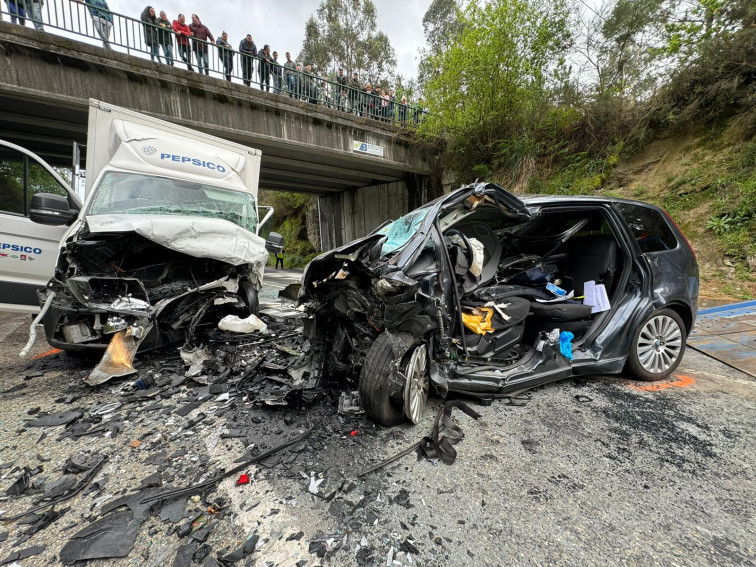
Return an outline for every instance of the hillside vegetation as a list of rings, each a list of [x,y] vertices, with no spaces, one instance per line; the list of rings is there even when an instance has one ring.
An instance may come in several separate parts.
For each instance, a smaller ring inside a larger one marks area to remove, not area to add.
[[[605,0],[600,3],[569,3],[564,0],[471,0],[460,4],[452,0],[433,0],[424,21],[427,46],[420,69],[430,117],[421,125],[421,135],[441,144],[440,160],[460,184],[479,178],[493,179],[514,192],[613,195],[644,200],[664,207],[688,235],[701,263],[704,295],[746,299],[756,295],[756,153],[756,3],[749,0]]]

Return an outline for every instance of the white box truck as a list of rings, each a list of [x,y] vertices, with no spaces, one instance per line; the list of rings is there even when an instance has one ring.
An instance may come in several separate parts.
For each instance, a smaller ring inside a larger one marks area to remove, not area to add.
[[[129,373],[136,348],[153,348],[188,338],[201,325],[231,314],[243,316],[256,313],[267,255],[265,240],[257,234],[262,224],[258,214],[257,196],[261,153],[257,150],[91,99],[87,146],[87,197],[79,209],[70,197],[47,193],[32,194],[28,210],[29,220],[44,225],[70,225],[60,240],[58,257],[51,279],[38,295],[43,308],[39,317],[50,345],[69,351],[107,351],[97,371],[90,376],[90,383],[98,383],[116,375]]]

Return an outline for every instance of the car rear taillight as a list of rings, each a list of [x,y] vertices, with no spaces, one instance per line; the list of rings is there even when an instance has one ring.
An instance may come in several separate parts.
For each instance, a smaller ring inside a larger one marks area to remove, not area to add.
[[[662,210],[668,218],[673,224],[677,229],[679,233],[683,236],[683,238],[688,246],[694,257],[697,261],[697,257],[695,251],[691,245],[689,241],[683,232],[673,218],[669,214],[666,210],[662,209]]]

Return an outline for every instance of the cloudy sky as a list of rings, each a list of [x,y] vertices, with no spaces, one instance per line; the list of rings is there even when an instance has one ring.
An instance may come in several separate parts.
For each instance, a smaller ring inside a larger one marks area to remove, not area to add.
[[[191,12],[197,14],[217,38],[224,29],[229,33],[231,43],[237,49],[239,41],[250,32],[258,48],[267,43],[271,45],[271,51],[279,51],[279,60],[285,60],[284,53],[289,50],[294,58],[301,49],[305,23],[308,17],[314,14],[321,0],[280,0],[276,2],[254,2],[239,0],[217,0],[211,3],[198,0],[107,0],[111,10],[137,18],[146,5],[152,5],[158,14],[163,9],[172,21],[180,13],[184,13],[189,24]],[[377,10],[378,27],[388,35],[397,55],[397,72],[406,77],[417,76],[418,53],[424,42],[422,26],[422,18],[428,6],[428,0],[374,0]]]

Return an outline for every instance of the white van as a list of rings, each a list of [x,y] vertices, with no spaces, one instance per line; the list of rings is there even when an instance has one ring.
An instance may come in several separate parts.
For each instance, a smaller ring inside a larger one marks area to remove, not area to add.
[[[69,209],[78,213],[83,203],[64,179],[40,157],[24,148],[0,139],[0,310],[5,311],[34,313],[39,311],[39,302],[36,291],[46,285],[52,275],[58,255],[59,243],[68,227],[37,224],[30,217],[30,207],[33,196],[42,193],[58,195],[66,200]]]
[[[23,209],[26,225],[16,227],[13,243],[20,248],[43,249],[24,237],[50,229],[51,240],[61,233],[60,225],[68,224],[59,242],[57,260],[48,275],[29,282],[31,288],[47,284],[38,294],[46,337],[51,346],[70,351],[103,351],[118,339],[132,355],[138,347],[151,348],[190,338],[198,326],[228,314],[247,315],[256,313],[266,258],[266,240],[257,234],[272,212],[271,208],[261,223],[257,203],[261,152],[250,148],[91,99],[90,104],[87,149],[87,195],[83,205],[56,175],[63,190],[29,193]],[[19,276],[9,272],[9,283],[16,285]],[[28,179],[21,182],[27,198]]]

